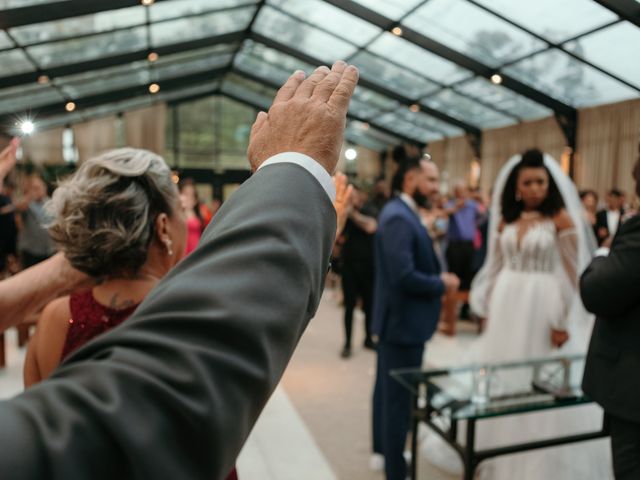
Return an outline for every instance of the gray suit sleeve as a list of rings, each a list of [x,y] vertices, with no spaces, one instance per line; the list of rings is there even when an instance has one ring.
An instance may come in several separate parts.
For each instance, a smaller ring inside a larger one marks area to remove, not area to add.
[[[43,479],[142,479],[159,478],[212,480],[225,478],[257,418],[283,372],[306,325],[318,307],[335,232],[335,213],[329,198],[315,178],[298,165],[278,164],[262,168],[227,201],[204,234],[200,246],[171,272],[146,299],[129,321],[78,350],[47,380],[11,400],[0,403],[0,477],[4,480]]]

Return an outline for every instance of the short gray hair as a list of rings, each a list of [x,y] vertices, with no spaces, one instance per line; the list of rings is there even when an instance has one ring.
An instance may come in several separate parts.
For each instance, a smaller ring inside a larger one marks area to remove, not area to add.
[[[107,277],[116,274],[135,274],[146,261],[148,250],[155,233],[155,219],[161,212],[172,216],[178,193],[169,168],[161,157],[149,151],[130,148],[124,148],[109,151],[83,163],[71,177],[63,181],[55,191],[48,205],[49,211],[54,219],[49,226],[49,231],[53,239],[64,252],[74,267],[94,277]]]

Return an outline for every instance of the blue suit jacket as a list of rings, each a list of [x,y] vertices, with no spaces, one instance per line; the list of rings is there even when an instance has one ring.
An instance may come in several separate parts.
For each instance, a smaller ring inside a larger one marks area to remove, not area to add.
[[[441,298],[445,290],[444,284],[440,278],[441,268],[430,238],[425,228],[410,207],[399,198],[395,198],[388,203],[381,213],[377,232],[375,238],[375,283],[373,313],[373,331],[383,342],[404,345],[421,345],[433,335],[439,319],[441,306]]]

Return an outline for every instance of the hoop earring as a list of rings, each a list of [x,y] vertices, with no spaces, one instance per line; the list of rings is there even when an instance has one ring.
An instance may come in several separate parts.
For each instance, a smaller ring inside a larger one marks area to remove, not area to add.
[[[170,239],[166,239],[164,242],[165,245],[167,250],[167,254],[168,256],[172,256],[173,255],[172,246],[172,242]]]
[[[522,199],[520,192],[516,192],[515,196],[515,200],[518,202],[520,202]]]

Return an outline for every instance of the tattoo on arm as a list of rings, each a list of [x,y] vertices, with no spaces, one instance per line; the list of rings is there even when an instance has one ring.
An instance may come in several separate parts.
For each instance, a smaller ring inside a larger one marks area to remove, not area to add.
[[[128,308],[136,304],[133,300],[128,299],[121,301],[118,300],[118,293],[114,294],[110,301],[110,303],[109,307],[112,309],[119,310]]]

